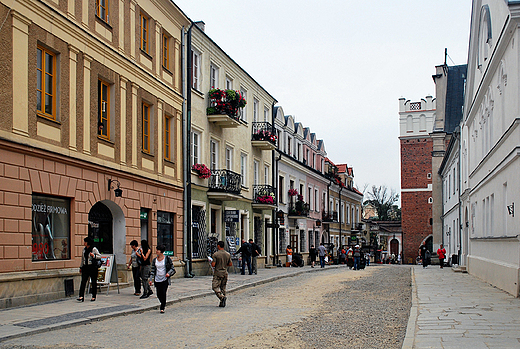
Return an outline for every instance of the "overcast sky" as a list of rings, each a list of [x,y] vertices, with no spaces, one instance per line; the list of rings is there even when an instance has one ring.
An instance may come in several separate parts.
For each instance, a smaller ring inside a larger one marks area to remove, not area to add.
[[[448,48],[448,66],[467,63],[471,5],[471,0],[382,0],[364,1],[342,0],[280,0],[242,1],[173,0],[193,22],[201,20],[206,24],[206,33],[231,57],[277,100],[286,115],[291,115],[323,140],[328,157],[336,164],[345,163],[354,168],[355,183],[361,191],[365,185],[384,185],[400,193],[400,161],[398,117],[398,99],[402,97],[416,102],[428,95],[435,96],[435,88],[432,78],[436,66],[444,63],[444,49]]]

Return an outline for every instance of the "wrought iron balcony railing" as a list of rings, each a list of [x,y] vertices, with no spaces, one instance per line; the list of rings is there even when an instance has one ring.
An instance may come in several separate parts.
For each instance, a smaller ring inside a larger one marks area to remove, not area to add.
[[[277,138],[274,126],[268,122],[252,122],[252,141],[266,141],[271,143],[276,146]]]
[[[322,214],[322,221],[325,222],[338,222],[338,212],[336,211],[323,211]]]
[[[288,216],[294,216],[307,217],[309,213],[309,204],[308,204],[303,201],[296,201],[295,203],[291,202],[289,204],[289,209]]]
[[[272,205],[276,205],[276,193],[274,189],[271,185],[253,185],[253,203],[256,204]]]
[[[241,175],[232,171],[228,170],[212,170],[211,178],[210,176],[209,181],[209,191],[218,191],[230,193],[235,194],[240,194],[241,190]]]

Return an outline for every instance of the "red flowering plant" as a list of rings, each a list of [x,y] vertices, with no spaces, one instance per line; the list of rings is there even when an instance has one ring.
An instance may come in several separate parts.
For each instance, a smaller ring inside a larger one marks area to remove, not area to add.
[[[224,114],[236,119],[240,109],[246,106],[247,103],[245,99],[239,91],[229,90],[223,90],[217,88],[211,89],[208,93],[210,100],[210,107],[207,108],[207,115]]]
[[[292,197],[293,196],[294,196],[298,195],[298,191],[294,189],[290,189],[288,192],[288,195]]]
[[[253,135],[253,139],[256,140],[264,140],[269,141],[272,143],[276,144],[277,136],[270,132],[271,131],[263,130],[259,130]]]
[[[211,171],[206,165],[202,164],[195,164],[192,166],[192,170],[197,173],[198,177],[204,179],[209,178],[211,175]]]
[[[259,203],[268,204],[274,204],[274,200],[273,196],[269,195],[265,195],[263,196],[259,196],[258,195],[257,200]]]

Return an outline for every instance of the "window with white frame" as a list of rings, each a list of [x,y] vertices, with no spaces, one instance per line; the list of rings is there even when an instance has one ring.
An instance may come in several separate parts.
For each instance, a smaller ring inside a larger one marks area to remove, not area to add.
[[[351,206],[347,205],[346,210],[346,214],[345,219],[346,223],[350,223],[350,219],[349,215],[350,207]]]
[[[291,148],[292,138],[289,136],[288,135],[287,142],[287,151],[286,151],[288,155],[291,155]]]
[[[194,50],[192,50],[192,88],[197,89],[195,90],[200,90],[200,73],[201,55],[200,53]]]
[[[270,121],[269,114],[269,109],[268,107],[264,107],[264,121]]]
[[[264,184],[268,185],[269,183],[269,166],[265,165],[267,166],[264,166]]]
[[[259,182],[259,165],[260,165],[258,161],[256,160],[254,160],[254,183],[252,184],[257,185]]]
[[[321,169],[320,169],[322,173],[324,170],[324,159],[321,159]]]
[[[316,212],[319,212],[319,190],[317,189],[315,189],[314,192],[315,209]]]
[[[307,148],[305,157],[304,162],[305,164],[310,165],[310,150],[308,149]]]
[[[241,153],[241,172],[242,186],[246,186],[247,180],[246,175],[247,177],[247,154]]]
[[[311,187],[308,187],[308,198],[309,210],[313,210],[314,208],[314,200],[312,200],[313,198],[312,192],[313,192]]]
[[[219,82],[218,84],[219,78],[219,69],[215,64],[211,64],[210,67],[210,87],[213,88],[218,88],[219,86]]]
[[[233,79],[232,79],[228,76],[226,76],[226,89],[231,89],[229,90],[233,89]]]
[[[297,159],[300,160],[301,160],[301,145],[299,142],[297,145]]]
[[[201,135],[200,133],[196,131],[192,131],[191,134],[191,163],[194,164],[198,164],[200,160],[200,147]]]
[[[225,151],[226,165],[226,169],[228,170],[232,170],[233,168],[233,148],[229,147],[226,147]]]
[[[247,121],[247,114],[246,112],[247,108],[247,104],[246,105],[243,109],[242,107],[242,119],[243,121]],[[240,89],[240,93],[242,96],[246,101],[247,102],[247,90],[246,92],[245,88],[241,87]]]
[[[259,112],[259,101],[255,98],[254,97],[253,104],[253,122],[258,122]]]
[[[210,164],[211,170],[215,170],[218,169],[218,143],[217,141],[212,139],[211,141],[210,139]]]

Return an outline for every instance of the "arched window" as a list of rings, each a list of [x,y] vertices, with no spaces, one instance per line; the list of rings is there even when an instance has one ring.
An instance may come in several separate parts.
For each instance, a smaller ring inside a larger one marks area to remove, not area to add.
[[[479,27],[478,50],[478,60],[477,65],[480,69],[484,63],[488,60],[491,49],[492,41],[492,33],[491,20],[490,13],[488,4],[481,7]]]

